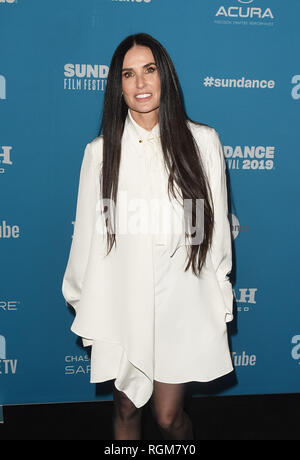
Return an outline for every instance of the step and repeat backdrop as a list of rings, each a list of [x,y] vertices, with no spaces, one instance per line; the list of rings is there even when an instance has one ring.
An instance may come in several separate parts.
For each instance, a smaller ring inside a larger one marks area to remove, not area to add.
[[[1,269],[0,280],[0,405],[112,399],[112,381],[92,386],[89,382],[90,364],[88,351],[70,330],[73,314],[62,297],[61,286],[72,240],[79,175],[85,145],[98,135],[104,94],[111,57],[118,44],[129,34],[143,32],[151,34],[165,46],[174,62],[180,79],[189,118],[212,125],[220,133],[227,164],[234,265],[231,277],[235,300],[235,320],[229,325],[230,341],[235,372],[228,377],[208,385],[194,383],[194,395],[236,395],[300,392],[300,297],[299,293],[300,225],[299,201],[300,195],[300,121],[299,0],[125,0],[0,0],[0,187],[1,193],[0,226]]]

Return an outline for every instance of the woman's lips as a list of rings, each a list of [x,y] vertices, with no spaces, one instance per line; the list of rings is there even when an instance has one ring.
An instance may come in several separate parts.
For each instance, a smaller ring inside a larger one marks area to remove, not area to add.
[[[145,93],[135,96],[135,99],[139,102],[145,102],[151,99],[152,95],[153,94],[148,93]]]

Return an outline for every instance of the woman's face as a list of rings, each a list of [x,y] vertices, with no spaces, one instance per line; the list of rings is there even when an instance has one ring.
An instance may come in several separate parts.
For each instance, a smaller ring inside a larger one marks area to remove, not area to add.
[[[161,86],[159,72],[155,62],[153,54],[150,48],[138,45],[134,45],[126,54],[123,61],[122,78],[122,88],[125,102],[130,109],[142,113],[148,113],[158,109],[160,104]]]

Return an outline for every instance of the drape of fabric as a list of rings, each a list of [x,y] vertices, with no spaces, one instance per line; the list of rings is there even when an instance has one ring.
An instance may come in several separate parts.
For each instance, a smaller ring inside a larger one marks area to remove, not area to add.
[[[158,124],[149,132],[138,125],[128,110],[123,135],[118,194],[116,210],[121,225],[117,230],[117,244],[106,257],[106,237],[100,203],[100,185],[99,178],[102,159],[103,137],[98,137],[86,146],[81,167],[73,238],[68,261],[62,284],[62,292],[65,299],[74,309],[76,314],[71,330],[83,339],[84,346],[92,345],[91,366],[91,383],[115,379],[115,386],[132,400],[137,407],[143,406],[151,398],[154,379],[168,383],[181,383],[189,381],[211,381],[233,370],[228,343],[226,323],[232,320],[233,293],[229,275],[232,265],[231,238],[227,201],[226,166],[222,146],[217,132],[212,128],[188,122],[189,127],[199,147],[212,192],[215,215],[213,243],[200,276],[196,277],[190,269],[185,273],[186,251],[183,229],[183,210],[177,200],[168,198],[167,191],[168,176],[164,167]],[[163,200],[168,204],[168,213],[154,206]],[[168,288],[158,283],[157,278],[163,279],[164,270]],[[159,296],[156,287],[164,287],[164,294]],[[163,249],[160,263],[158,248]],[[154,209],[151,213],[144,212]]]

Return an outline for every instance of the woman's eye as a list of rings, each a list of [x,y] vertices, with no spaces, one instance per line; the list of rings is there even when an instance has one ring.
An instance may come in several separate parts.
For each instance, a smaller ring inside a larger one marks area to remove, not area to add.
[[[145,72],[148,73],[152,73],[157,69],[154,67],[148,67]],[[128,71],[129,72],[124,72],[123,75],[126,79],[133,75],[133,73]]]

